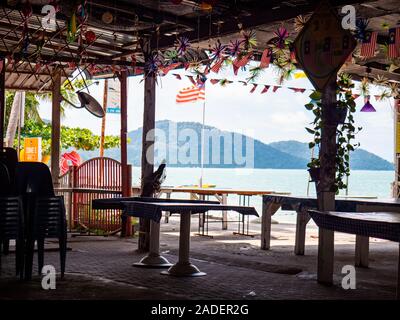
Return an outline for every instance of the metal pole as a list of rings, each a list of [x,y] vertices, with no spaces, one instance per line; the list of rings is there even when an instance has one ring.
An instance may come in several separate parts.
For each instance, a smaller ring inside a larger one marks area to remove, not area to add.
[[[204,163],[204,153],[205,135],[205,106],[206,104],[204,99],[203,106],[202,124],[201,139],[201,170],[200,181],[199,185],[201,189],[203,186],[203,181]]]
[[[105,113],[104,117],[102,119],[101,131],[100,146],[100,150],[99,148],[100,153],[100,157],[104,157],[104,147],[105,135],[106,121],[106,117],[108,93],[108,79],[105,79],[104,84],[103,106],[103,109]]]

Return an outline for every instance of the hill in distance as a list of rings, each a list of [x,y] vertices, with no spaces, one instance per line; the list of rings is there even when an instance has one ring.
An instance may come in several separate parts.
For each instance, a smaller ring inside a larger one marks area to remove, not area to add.
[[[271,169],[306,169],[306,165],[309,161],[311,154],[308,144],[296,141],[283,141],[266,144],[254,138],[236,133],[223,131],[211,126],[205,126],[206,138],[208,145],[205,149],[205,167],[214,168],[235,168],[246,167],[245,159],[249,167]],[[195,122],[175,122],[167,120],[156,121],[156,136],[160,135],[155,147],[156,164],[165,159],[169,167],[199,167],[201,156],[201,138],[202,124]],[[351,154],[351,168],[357,170],[393,170],[393,164],[374,154],[360,148]],[[142,127],[128,133],[130,140],[128,147],[128,162],[135,166],[140,166],[141,159]],[[105,151],[105,155],[120,160],[120,148],[114,148]],[[80,152],[84,159],[97,156],[99,151]]]

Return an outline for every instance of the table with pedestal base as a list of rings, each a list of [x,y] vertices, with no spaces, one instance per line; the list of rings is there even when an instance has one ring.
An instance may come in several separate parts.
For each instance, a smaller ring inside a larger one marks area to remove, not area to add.
[[[190,249],[190,237],[191,215],[194,214],[204,213],[212,210],[216,211],[229,210],[235,211],[245,215],[250,215],[259,216],[253,207],[240,206],[222,205],[215,201],[208,201],[173,199],[168,199],[135,197],[129,198],[97,199],[92,201],[92,205],[93,209],[121,209],[125,215],[129,216],[146,218],[151,219],[150,232],[150,246],[148,255],[143,258],[140,262],[133,264],[137,267],[164,268],[169,267],[169,270],[163,273],[174,276],[198,276],[205,275],[205,273],[200,272],[198,268],[190,263],[189,255]],[[173,214],[181,214],[180,228],[179,249],[179,260],[175,265],[171,265],[166,258],[161,256],[159,252],[160,222],[162,213],[167,211]]]
[[[167,211],[173,214],[180,214],[181,218],[180,223],[179,252],[179,257],[178,262],[162,273],[173,276],[202,276],[206,274],[201,272],[197,267],[190,263],[190,237],[191,215],[205,212],[215,210],[219,211],[224,210],[229,211],[229,210],[238,212],[245,215],[250,215],[259,216],[254,207],[239,206],[225,205],[209,203],[183,202],[174,202],[170,201],[164,202],[160,201],[154,202],[128,201],[122,201],[124,208],[124,214],[131,216],[147,217],[158,223],[160,221],[163,211]],[[159,228],[158,231],[158,235],[150,234],[150,241],[155,246],[155,242],[159,243]]]
[[[136,267],[149,268],[168,268],[173,265],[164,257],[160,255],[159,246],[160,224],[157,217],[154,218],[157,220],[151,219],[150,224],[150,241],[148,254],[139,261],[132,265]],[[92,202],[92,209],[99,210],[115,209],[124,210],[125,206],[123,202],[137,201],[144,202],[171,202],[178,203],[182,202],[187,203],[201,203],[218,204],[220,203],[217,201],[189,200],[175,199],[166,199],[146,197],[117,197],[119,198],[95,199]],[[130,216],[141,216],[131,212]]]

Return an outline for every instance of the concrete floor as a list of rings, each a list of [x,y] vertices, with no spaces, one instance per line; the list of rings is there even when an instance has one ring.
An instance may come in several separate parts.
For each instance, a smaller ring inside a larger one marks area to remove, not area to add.
[[[38,275],[30,282],[19,282],[14,275],[14,255],[3,256],[0,280],[0,299],[239,299],[243,300],[262,299],[394,299],[396,295],[398,244],[371,238],[370,253],[370,268],[356,268],[356,290],[344,290],[341,286],[342,275],[341,270],[343,265],[353,265],[355,237],[350,235],[336,234],[334,286],[328,287],[318,284],[316,280],[318,231],[311,223],[307,230],[306,251],[305,256],[297,256],[293,254],[295,225],[291,224],[274,224],[272,231],[272,248],[268,251],[259,250],[259,234],[260,226],[256,221],[251,224],[250,231],[257,235],[253,238],[231,234],[237,229],[236,223],[230,223],[228,231],[221,231],[221,223],[210,223],[210,233],[214,238],[194,236],[197,229],[197,219],[193,218],[192,223],[191,254],[192,262],[208,275],[204,277],[192,278],[177,278],[161,275],[159,269],[145,269],[132,267],[132,263],[140,260],[142,255],[135,252],[137,245],[137,239],[121,239],[117,237],[74,237],[69,239],[66,276],[63,280],[57,279],[56,290],[42,290],[41,279]],[[179,226],[179,216],[171,218],[168,224],[162,223],[161,253],[172,262],[177,261]],[[45,264],[53,264],[59,271],[58,252],[51,250],[45,253]],[[48,241],[47,248],[57,247],[56,243]]]

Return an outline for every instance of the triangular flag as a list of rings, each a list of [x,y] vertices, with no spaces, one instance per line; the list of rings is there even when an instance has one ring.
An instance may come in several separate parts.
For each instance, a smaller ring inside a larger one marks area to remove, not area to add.
[[[262,91],[261,90],[261,94],[263,94],[267,92],[268,92],[268,91],[270,87],[269,85],[264,85],[264,87]]]
[[[220,69],[226,58],[224,57],[220,59],[212,66],[210,70],[215,73],[217,73],[221,70]]]
[[[279,86],[274,86],[273,88],[273,92],[275,92],[281,87]]]
[[[174,76],[179,80],[181,80],[182,79],[180,75],[178,74],[173,74],[173,76]]]
[[[237,75],[238,73],[239,67],[233,62],[232,64],[234,75]]]
[[[193,76],[187,75],[186,75],[190,81],[193,85],[196,85],[196,81],[195,81]]]
[[[259,84],[253,84],[253,88],[251,89],[250,93],[254,93],[254,92],[256,89],[258,85]]]
[[[381,95],[374,95],[374,97],[376,101],[380,101],[381,99]]]
[[[294,76],[295,79],[306,78],[307,78],[306,74],[302,71],[295,73]]]
[[[306,89],[302,88],[288,88],[294,91],[296,93],[301,92],[299,93],[304,93]]]
[[[271,52],[269,48],[268,48],[264,50],[262,55],[261,60],[259,67],[262,68],[268,68],[271,60]]]
[[[358,98],[359,97],[361,96],[358,94],[352,94],[352,96],[354,100]]]
[[[175,69],[181,65],[181,63],[179,62],[177,63],[173,63],[165,67],[161,67],[160,70],[163,72],[164,76],[167,75],[168,72],[174,69]]]
[[[210,82],[214,85],[220,81],[219,79],[210,79]]]

